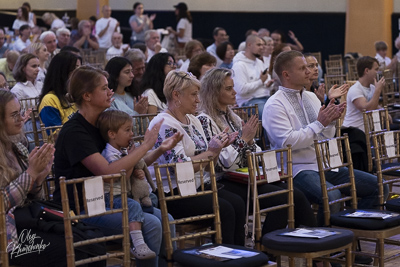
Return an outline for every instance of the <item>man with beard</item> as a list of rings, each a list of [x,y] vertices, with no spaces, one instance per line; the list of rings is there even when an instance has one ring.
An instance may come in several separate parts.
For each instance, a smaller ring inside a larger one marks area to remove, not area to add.
[[[249,35],[246,39],[246,46],[245,51],[239,52],[233,59],[233,69],[235,74],[233,80],[234,78],[235,89],[237,93],[236,98],[238,106],[249,106],[258,104],[259,114],[260,118],[261,118],[264,106],[270,95],[270,89],[268,88],[273,82],[266,70],[263,69],[263,62],[258,58],[263,54],[264,44],[262,39],[255,35]]]

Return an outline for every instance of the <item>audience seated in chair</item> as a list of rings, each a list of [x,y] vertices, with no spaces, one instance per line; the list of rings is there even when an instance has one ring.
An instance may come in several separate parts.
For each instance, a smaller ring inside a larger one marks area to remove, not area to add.
[[[316,139],[321,140],[334,137],[335,131],[335,120],[339,118],[346,107],[346,103],[335,105],[332,99],[326,107],[322,107],[320,102],[314,93],[304,90],[304,85],[309,82],[310,71],[307,67],[307,62],[301,53],[297,51],[288,51],[280,54],[276,59],[274,69],[283,84],[268,102],[264,110],[262,123],[268,134],[272,149],[282,148],[289,144],[292,144],[294,186],[302,190],[310,202],[319,204],[318,220],[322,225],[322,200],[320,180],[313,141]],[[377,177],[361,171],[354,170],[360,208],[372,208],[379,204]],[[326,174],[328,185],[334,185],[348,180],[348,168],[341,168],[338,172],[331,171]],[[333,200],[341,197],[341,191],[337,189],[329,192],[329,200]],[[334,205],[332,213],[339,211],[340,206]],[[384,192],[387,196],[387,186]]]

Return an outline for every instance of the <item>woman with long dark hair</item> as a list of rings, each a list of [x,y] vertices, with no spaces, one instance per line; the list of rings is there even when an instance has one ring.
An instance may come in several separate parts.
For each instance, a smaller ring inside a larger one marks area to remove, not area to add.
[[[43,123],[44,123],[46,127],[51,126],[63,125],[76,111],[75,105],[69,102],[66,97],[67,91],[67,83],[71,74],[76,68],[80,66],[82,61],[81,57],[69,52],[61,52],[54,56],[48,68],[48,72],[46,76],[41,94],[39,100],[39,114]]]
[[[158,53],[151,58],[147,66],[141,82],[140,90],[139,91],[141,95],[149,97],[148,98],[149,105],[148,110],[148,114],[155,113],[159,112],[167,108],[166,103],[166,99],[163,92],[164,82],[167,74],[172,70],[176,70],[176,65],[174,57],[168,53]]]
[[[147,97],[143,97],[133,98],[127,93],[125,89],[131,85],[133,80],[134,76],[132,72],[132,63],[128,59],[121,57],[113,57],[107,64],[105,68],[109,75],[108,80],[108,85],[110,89],[114,91],[114,100],[111,105],[111,109],[121,110],[127,113],[131,116],[141,114],[146,114],[148,105]]]
[[[180,48],[183,48],[188,41],[192,40],[192,18],[187,6],[185,2],[181,2],[174,6],[175,10],[175,14],[178,22],[176,31],[171,27],[167,27],[168,32],[173,34],[177,37],[177,41]]]

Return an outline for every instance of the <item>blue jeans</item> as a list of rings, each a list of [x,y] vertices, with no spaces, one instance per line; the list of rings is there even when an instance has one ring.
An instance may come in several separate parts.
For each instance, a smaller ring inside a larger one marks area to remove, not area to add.
[[[161,211],[155,207],[153,214],[143,213],[144,220],[142,226],[142,231],[145,243],[149,246],[148,247],[158,255],[156,258],[147,260],[136,260],[136,266],[141,267],[148,267],[167,266],[166,258],[165,245],[164,241],[162,237]],[[101,229],[106,236],[109,235],[122,234],[122,217],[121,213],[107,215],[89,218],[84,220],[85,223],[95,226]],[[171,236],[175,238],[175,226],[171,227]],[[173,216],[169,215],[169,220],[173,220]],[[176,245],[174,244],[174,249],[176,249]],[[116,203],[114,202],[114,208]]]
[[[319,205],[318,216],[318,221],[319,225],[323,225],[323,210],[322,195],[319,172],[315,171],[306,170],[298,173],[294,179],[294,186],[302,191],[311,203],[315,203]],[[376,208],[379,204],[378,190],[377,177],[369,173],[357,170],[354,170],[357,196],[359,198],[358,205],[358,209],[371,209]],[[347,168],[340,168],[338,172],[329,171],[325,173],[327,183],[327,187],[329,187],[347,182],[349,181],[349,172]],[[340,190],[335,190],[328,192],[329,202],[340,198],[342,193],[346,195],[350,194],[350,188],[345,188]],[[331,213],[337,213],[340,209],[340,203],[331,205],[330,209]],[[389,193],[388,186],[384,185],[384,198],[386,199]]]
[[[260,121],[262,119],[262,115],[265,103],[266,103],[269,98],[269,96],[264,96],[266,97],[254,98],[242,104],[242,107],[247,106],[251,106],[257,104],[258,104],[259,117]]]
[[[131,198],[127,198],[128,210],[128,222],[138,222],[143,223],[144,221],[144,213],[142,210],[141,206],[138,202]],[[114,208],[119,209],[117,208],[122,208],[122,200],[120,196],[115,196],[114,199],[113,204]],[[110,199],[109,194],[105,194],[105,200],[106,208],[110,208]]]

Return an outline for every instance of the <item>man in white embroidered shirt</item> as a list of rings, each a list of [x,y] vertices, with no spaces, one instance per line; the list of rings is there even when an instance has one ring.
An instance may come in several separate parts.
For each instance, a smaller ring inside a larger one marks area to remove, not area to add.
[[[332,100],[327,106],[321,107],[321,103],[314,93],[306,91],[304,86],[308,83],[310,73],[305,59],[299,51],[286,51],[277,56],[274,66],[274,70],[278,75],[282,83],[277,92],[269,98],[264,108],[262,119],[262,123],[268,135],[272,149],[282,148],[292,144],[292,151],[294,186],[303,191],[310,202],[319,204],[318,222],[322,225],[323,221],[321,188],[315,151],[313,144],[315,139],[323,140],[334,137],[335,131],[335,120],[340,117],[346,106],[346,102],[336,106]],[[377,180],[377,176],[354,169],[356,183],[357,195],[360,199],[358,205],[360,209],[372,208],[379,204]],[[340,168],[338,172],[331,171],[326,173],[328,187],[348,180],[349,174],[347,168]],[[341,193],[338,189],[328,193],[330,201],[340,198]],[[337,212],[341,208],[337,205],[333,207],[332,212]],[[384,187],[386,197],[388,193],[388,188]]]

